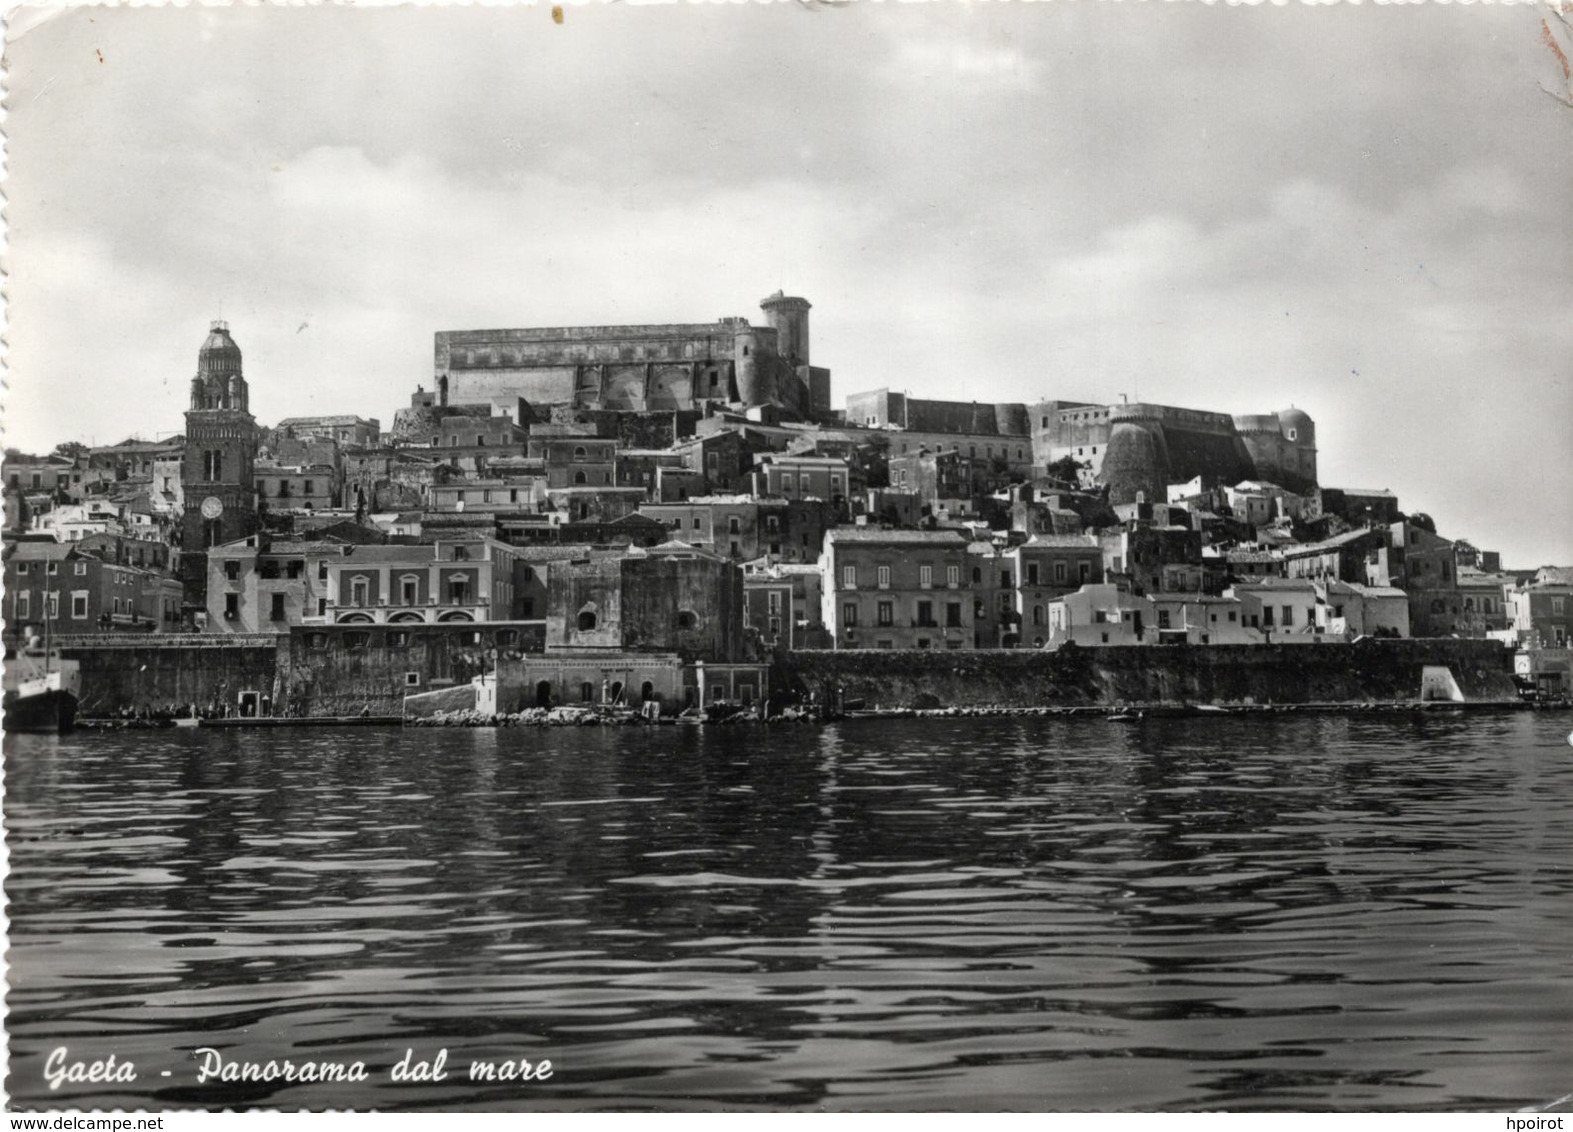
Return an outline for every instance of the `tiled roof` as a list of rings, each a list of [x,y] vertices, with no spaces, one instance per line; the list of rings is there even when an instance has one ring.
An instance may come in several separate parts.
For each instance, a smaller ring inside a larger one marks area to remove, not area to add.
[[[886,544],[929,545],[962,548],[966,541],[962,533],[954,530],[934,531],[892,530],[864,527],[841,527],[827,532],[828,539],[834,543],[851,542]]]
[[[1081,534],[1076,535],[1064,534],[1036,534],[1024,544],[1025,547],[1095,549],[1101,546],[1096,536]]]
[[[16,542],[13,546],[11,558],[21,560],[59,560],[68,557],[73,549],[71,544],[48,540],[28,540]]]
[[[1308,580],[1300,579],[1270,577],[1237,584],[1231,588],[1238,589],[1262,589],[1303,592],[1316,590],[1314,584]]]

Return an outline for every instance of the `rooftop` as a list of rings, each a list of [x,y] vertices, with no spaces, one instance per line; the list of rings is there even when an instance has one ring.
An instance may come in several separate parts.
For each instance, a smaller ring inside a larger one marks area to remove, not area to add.
[[[897,530],[863,527],[841,527],[827,531],[827,541],[834,543],[858,543],[900,545],[919,545],[964,548],[968,540],[960,531],[953,530],[933,531]]]
[[[1023,546],[1029,548],[1097,549],[1100,545],[1097,536],[1084,534],[1037,534],[1030,538]]]

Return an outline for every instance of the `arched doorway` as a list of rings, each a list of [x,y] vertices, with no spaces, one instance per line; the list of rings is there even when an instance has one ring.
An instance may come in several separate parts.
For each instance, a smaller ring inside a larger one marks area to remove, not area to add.
[[[609,702],[615,704],[621,700],[624,686],[621,681],[613,681],[610,686],[609,693]]]
[[[537,683],[535,691],[535,701],[537,707],[550,707],[552,700],[552,686],[549,681],[543,680]]]
[[[641,684],[640,694],[641,702],[648,702],[654,698],[654,687],[652,681],[646,681]]]

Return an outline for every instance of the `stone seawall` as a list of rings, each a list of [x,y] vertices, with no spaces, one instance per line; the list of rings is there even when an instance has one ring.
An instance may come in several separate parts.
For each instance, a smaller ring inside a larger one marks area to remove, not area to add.
[[[814,692],[821,704],[860,700],[870,708],[1087,706],[1199,703],[1232,704],[1374,703],[1418,700],[1425,667],[1445,668],[1469,702],[1514,702],[1513,653],[1494,641],[1446,639],[1368,640],[1352,643],[1250,646],[1142,646],[1029,650],[939,651],[807,650],[783,655],[768,681],[777,703]],[[83,716],[114,715],[124,710],[228,706],[232,713],[245,693],[266,697],[273,713],[308,716],[398,715],[406,693],[460,685],[486,670],[499,673],[499,697],[511,710],[528,701],[543,657],[490,649],[494,625],[414,627],[398,647],[359,645],[353,633],[297,631],[285,639],[219,637],[64,646],[61,653],[81,664]],[[576,690],[554,673],[557,695],[571,697]],[[675,702],[679,690],[658,682],[657,692]]]
[[[155,637],[114,639],[109,637],[61,645],[62,657],[79,662],[81,677],[81,716],[115,715],[126,709],[158,711],[195,705],[202,711],[228,705],[233,711],[242,693],[253,692],[277,703],[280,689],[277,684],[277,640],[270,635],[224,636],[189,637],[177,641]]]
[[[869,708],[1150,704],[1208,703],[1233,704],[1375,703],[1419,699],[1424,667],[1446,666],[1471,702],[1510,702],[1518,699],[1512,679],[1512,652],[1493,641],[1446,639],[1369,640],[1351,644],[1236,646],[1139,646],[1034,650],[938,651],[798,651],[780,661],[772,686],[778,691],[815,692],[823,703],[861,700]]]

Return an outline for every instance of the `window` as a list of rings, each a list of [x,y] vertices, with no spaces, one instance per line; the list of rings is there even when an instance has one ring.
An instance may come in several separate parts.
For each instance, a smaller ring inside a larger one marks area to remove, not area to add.
[[[16,571],[18,575],[27,575],[29,572],[29,563],[25,562],[18,562],[16,565]]]
[[[351,604],[364,607],[368,602],[369,585],[366,576],[355,576],[351,582]]]
[[[48,561],[46,569],[46,574],[49,576],[56,576],[59,572],[59,563],[56,561]]]
[[[573,450],[573,457],[576,459],[580,459],[584,458],[588,455],[586,447],[582,446],[576,446]]]
[[[407,575],[400,578],[400,595],[402,604],[409,606],[416,605],[418,601],[419,587],[419,580],[417,576]]]
[[[593,684],[589,681],[581,682],[580,689],[581,702],[586,703],[593,703],[595,697]]]
[[[1284,605],[1281,607],[1282,615],[1282,624],[1285,628],[1292,626],[1294,621],[1293,612],[1293,607],[1289,605]]]
[[[772,614],[777,614],[781,611],[782,605],[782,595],[780,591],[769,591],[767,595],[767,605],[768,611]]]
[[[326,615],[327,599],[325,598],[319,598],[317,606],[317,616],[322,617]]]
[[[1011,580],[1012,576],[1010,570],[1001,571],[1000,580],[1000,587],[1006,589],[1010,588],[1012,584]]]
[[[1090,579],[1091,569],[1091,564],[1087,562],[1081,562],[1079,565],[1079,579],[1082,583],[1086,583]]]
[[[692,529],[697,531],[702,529],[701,519],[696,516],[692,518],[691,525]]]
[[[237,560],[227,560],[224,564],[225,576],[227,580],[232,581],[239,580],[240,564]]]
[[[46,619],[53,620],[58,619],[59,615],[59,593],[48,593],[46,604]]]
[[[1039,585],[1039,566],[1035,563],[1030,563],[1026,565],[1027,583],[1030,587]]]
[[[927,649],[931,647],[930,642],[928,638],[918,638],[916,642],[917,649]]]
[[[890,570],[889,566],[881,565],[876,568],[877,582],[878,587],[882,589],[888,589],[890,585]]]
[[[842,607],[842,618],[843,624],[847,627],[855,627],[858,622],[858,607],[856,602],[845,602]]]
[[[317,575],[319,581],[326,581],[328,578],[328,565],[326,560],[319,560]]]
[[[924,627],[935,626],[933,610],[933,603],[929,601],[918,601],[917,606],[917,625]]]
[[[583,632],[593,631],[596,627],[597,623],[597,617],[595,612],[588,610],[584,610],[578,615],[577,622],[578,631]]]
[[[857,571],[855,565],[846,565],[843,569],[843,584],[844,588],[852,589],[856,588],[857,582]]]
[[[1054,564],[1054,580],[1057,584],[1061,584],[1066,581],[1067,573],[1067,564],[1063,561],[1056,561]],[[1087,565],[1084,562],[1083,566]]]
[[[308,496],[314,494],[314,480],[306,479],[303,486],[303,493]]]
[[[328,634],[320,632],[309,634],[307,638],[307,644],[309,648],[316,649],[321,649],[326,647],[328,642]]]
[[[16,594],[15,613],[18,621],[24,621],[31,617],[31,591],[22,590]]]
[[[1161,629],[1168,629],[1171,627],[1170,620],[1170,611],[1166,609],[1158,611],[1158,627]]]
[[[85,576],[87,573],[87,563],[84,561],[74,563],[74,574],[77,576]]]
[[[919,577],[920,587],[925,588],[932,588],[932,584],[933,567],[925,564],[919,566]]]
[[[412,671],[405,674],[405,685],[408,687],[414,687],[419,686],[421,682],[420,673]]]
[[[72,593],[71,604],[71,619],[86,619],[88,615],[88,601],[87,594],[81,591]]]
[[[697,625],[697,618],[694,612],[687,610],[680,610],[677,615],[676,623],[677,627],[680,631],[687,631],[695,629]]]
[[[238,618],[238,599],[239,595],[233,593],[225,594],[225,603],[224,618],[227,620],[234,620]]]
[[[1554,596],[1552,599],[1552,612],[1553,616],[1564,616],[1565,606],[1564,598]]]
[[[735,516],[731,516],[728,520],[728,533],[732,534],[736,534],[740,533],[740,522],[739,518]]]
[[[877,623],[881,626],[891,626],[893,623],[893,603],[889,601],[881,601],[877,603]]]
[[[286,595],[281,592],[276,592],[271,595],[271,604],[270,619],[274,621],[281,621],[286,619]]]
[[[397,648],[404,648],[408,646],[410,641],[410,632],[401,630],[388,633],[388,643],[390,647]]]
[[[947,627],[958,628],[962,626],[962,606],[960,602],[949,602],[946,606],[946,623]]]

